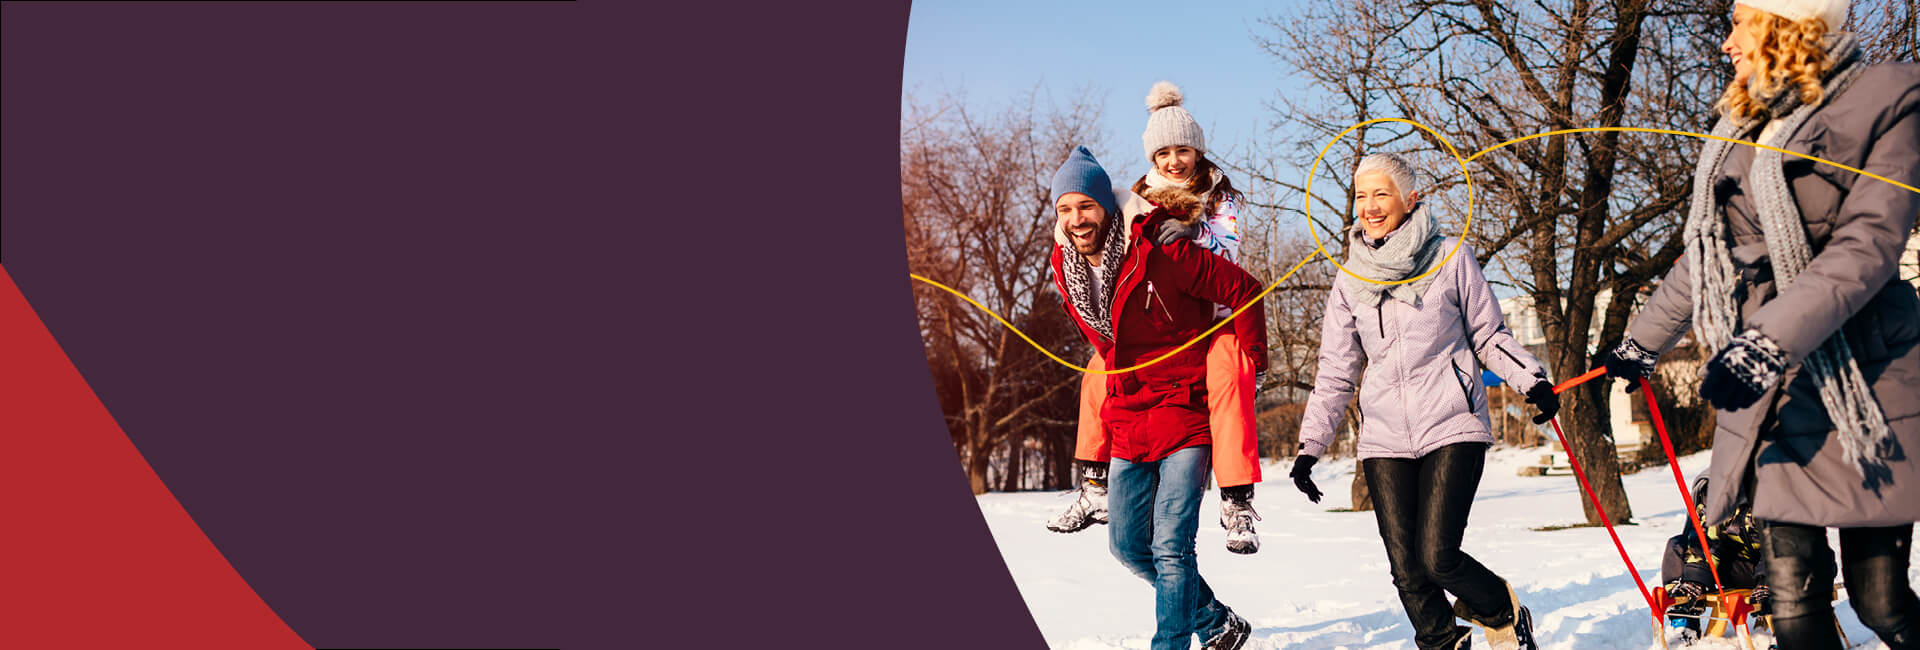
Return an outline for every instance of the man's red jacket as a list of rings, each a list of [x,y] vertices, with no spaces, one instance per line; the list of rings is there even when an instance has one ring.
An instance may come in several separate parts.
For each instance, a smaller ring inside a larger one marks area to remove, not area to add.
[[[1215,303],[1237,308],[1254,300],[1264,287],[1246,271],[1184,239],[1160,246],[1143,235],[1171,216],[1159,208],[1135,221],[1124,231],[1130,240],[1125,256],[1117,266],[1104,259],[1102,267],[1118,271],[1107,275],[1107,281],[1115,282],[1112,330],[1116,338],[1109,339],[1091,328],[1068,300],[1065,308],[1110,368],[1124,368],[1154,359],[1195,338],[1214,324]],[[1206,392],[1206,356],[1210,341],[1203,340],[1151,366],[1109,376],[1101,417],[1112,444],[1112,456],[1134,462],[1153,462],[1186,447],[1210,444]],[[1267,368],[1264,306],[1256,303],[1229,323],[1257,371]],[[1057,290],[1068,296],[1063,277],[1064,256],[1077,253],[1056,244],[1050,260]]]

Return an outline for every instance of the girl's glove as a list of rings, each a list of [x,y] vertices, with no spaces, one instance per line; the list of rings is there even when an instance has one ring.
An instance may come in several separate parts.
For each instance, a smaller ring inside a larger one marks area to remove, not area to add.
[[[1773,341],[1755,329],[1749,328],[1738,335],[1708,362],[1700,387],[1700,395],[1718,409],[1733,410],[1744,408],[1756,403],[1764,392],[1778,382],[1786,366],[1786,353]]]
[[[1160,221],[1154,240],[1159,246],[1167,246],[1180,239],[1193,239],[1199,226],[1197,220],[1190,223],[1171,218]]]

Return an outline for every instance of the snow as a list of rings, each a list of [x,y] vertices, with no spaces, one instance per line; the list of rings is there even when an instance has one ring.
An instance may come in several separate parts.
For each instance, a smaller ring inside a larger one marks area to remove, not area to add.
[[[1220,599],[1253,624],[1254,636],[1247,648],[1413,648],[1413,634],[1393,587],[1372,512],[1330,512],[1349,506],[1353,459],[1325,461],[1315,468],[1315,480],[1328,494],[1319,505],[1308,502],[1285,478],[1291,461],[1267,465],[1255,498],[1261,547],[1257,555],[1234,555],[1224,549],[1224,531],[1217,525],[1218,491],[1207,492],[1198,542],[1199,568]],[[1515,470],[1538,460],[1544,449],[1496,449],[1490,454],[1462,549],[1512,583],[1522,603],[1530,608],[1542,649],[1655,649],[1650,613],[1603,527],[1540,531],[1540,527],[1582,523],[1581,496],[1574,476],[1519,477]],[[1049,646],[1066,650],[1147,649],[1153,626],[1152,587],[1124,569],[1109,553],[1105,525],[1065,535],[1045,530],[1044,522],[1072,502],[1072,492],[987,493],[977,499],[1005,561]],[[1623,478],[1637,524],[1617,530],[1644,582],[1656,589],[1665,541],[1688,524],[1670,469],[1661,465]],[[1846,636],[1859,648],[1884,648],[1843,600],[1835,605]],[[1680,466],[1688,480],[1705,470],[1709,456],[1704,452],[1681,458]],[[1705,639],[1690,648],[1727,649],[1743,647],[1730,639]],[[1484,636],[1475,631],[1474,648],[1486,648]],[[1757,645],[1767,647],[1766,634],[1755,632]],[[1920,578],[1919,557],[1908,579]]]

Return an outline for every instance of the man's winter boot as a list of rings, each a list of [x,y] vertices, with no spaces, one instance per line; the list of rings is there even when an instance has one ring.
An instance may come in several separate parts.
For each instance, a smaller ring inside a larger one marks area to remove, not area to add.
[[[1231,487],[1222,489],[1221,508],[1221,525],[1227,531],[1226,540],[1226,549],[1237,554],[1252,554],[1259,550],[1259,540],[1252,523],[1260,518],[1251,505],[1251,485],[1242,493]]]
[[[1226,622],[1221,631],[1205,642],[1201,650],[1238,650],[1245,646],[1251,635],[1251,628],[1250,623],[1229,609]]]
[[[1069,533],[1081,531],[1095,524],[1108,524],[1107,464],[1083,463],[1084,479],[1077,498],[1064,512],[1048,521],[1046,525],[1049,530],[1061,533]]]

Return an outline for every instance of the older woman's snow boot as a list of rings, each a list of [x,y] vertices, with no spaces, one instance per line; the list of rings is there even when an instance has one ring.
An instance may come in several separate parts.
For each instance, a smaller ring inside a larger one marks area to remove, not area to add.
[[[1454,608],[1456,616],[1469,621],[1482,628],[1487,637],[1488,645],[1494,650],[1539,650],[1532,631],[1530,611],[1519,603],[1509,583],[1507,589],[1513,614],[1504,625],[1496,626],[1490,625],[1474,616],[1463,601],[1455,601]]]

